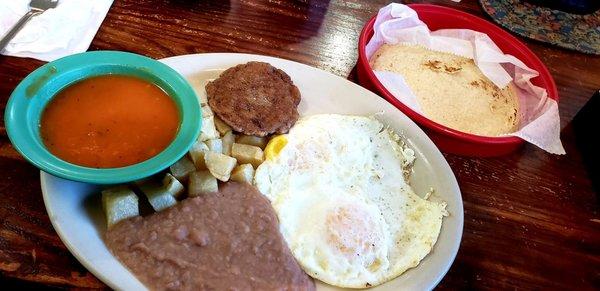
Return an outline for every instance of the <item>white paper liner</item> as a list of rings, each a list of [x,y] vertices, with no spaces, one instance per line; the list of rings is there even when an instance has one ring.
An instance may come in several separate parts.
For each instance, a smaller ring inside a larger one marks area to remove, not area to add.
[[[531,83],[530,79],[539,75],[538,72],[528,67],[518,59],[511,55],[504,54],[486,34],[466,29],[446,29],[430,32],[426,24],[419,20],[416,12],[406,5],[393,3],[380,9],[374,24],[374,34],[366,47],[366,53],[369,60],[382,44],[405,44],[420,45],[432,50],[449,53],[473,59],[483,74],[499,87],[503,88],[512,81],[517,89],[520,106],[520,128],[515,132],[507,135],[519,137],[550,153],[557,154],[566,154],[560,139],[560,120],[557,102],[547,96],[546,90]],[[415,111],[422,114],[417,99],[400,74],[391,72],[373,71],[383,86],[400,101]]]

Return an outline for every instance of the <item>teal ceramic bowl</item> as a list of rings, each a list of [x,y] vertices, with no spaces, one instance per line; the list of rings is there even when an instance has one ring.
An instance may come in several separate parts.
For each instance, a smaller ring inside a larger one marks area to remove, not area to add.
[[[114,184],[132,181],[150,176],[172,165],[186,153],[199,135],[201,126],[201,111],[198,99],[193,89],[181,75],[169,67],[155,60],[136,54],[112,51],[96,51],[73,55],[49,63],[39,68],[26,77],[16,88],[11,95],[5,111],[5,124],[9,138],[16,149],[29,161],[40,169],[53,175],[71,180],[97,184]],[[59,91],[83,79],[108,74],[126,75],[138,77],[157,85],[172,97],[179,109],[181,123],[177,134],[171,144],[157,155],[145,161],[127,167],[98,169],[80,166],[65,161],[55,156],[46,149],[40,135],[40,119],[45,106]]]

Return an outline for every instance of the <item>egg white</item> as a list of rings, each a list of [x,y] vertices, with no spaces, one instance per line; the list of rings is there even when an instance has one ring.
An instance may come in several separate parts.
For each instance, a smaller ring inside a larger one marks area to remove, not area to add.
[[[431,250],[440,232],[443,217],[446,213],[445,204],[431,202],[417,196],[406,182],[404,172],[412,158],[410,151],[400,146],[398,136],[384,127],[381,122],[369,117],[324,114],[305,117],[299,120],[286,136],[287,144],[274,158],[266,161],[257,168],[254,183],[263,194],[269,198],[279,217],[281,231],[293,254],[309,275],[330,284],[343,287],[360,288],[374,286],[392,279],[418,264]]]
[[[289,238],[288,245],[296,258],[302,258],[301,264],[310,275],[333,285],[355,285],[360,286],[363,280],[376,281],[388,267],[387,250],[390,239],[386,224],[377,206],[358,195],[347,193],[333,187],[328,187],[321,185],[316,188],[308,188],[300,195],[294,195],[278,200],[273,204],[280,213],[285,213],[285,224],[281,224],[281,231],[284,237]]]

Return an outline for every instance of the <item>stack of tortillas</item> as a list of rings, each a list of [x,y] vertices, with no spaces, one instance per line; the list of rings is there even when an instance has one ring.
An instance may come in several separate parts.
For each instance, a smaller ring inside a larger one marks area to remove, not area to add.
[[[495,136],[511,133],[518,129],[519,104],[515,89],[512,83],[504,88],[499,88],[483,74],[472,59],[462,57],[447,53],[432,51],[421,46],[405,45],[392,45],[384,44],[375,53],[369,62],[373,70],[394,72],[401,75],[417,99],[423,115],[436,122],[451,128],[468,133],[486,136]]]

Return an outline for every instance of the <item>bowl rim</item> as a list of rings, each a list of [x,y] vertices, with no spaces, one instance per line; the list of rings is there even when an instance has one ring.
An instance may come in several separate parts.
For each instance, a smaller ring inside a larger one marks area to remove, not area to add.
[[[10,96],[6,106],[4,120],[9,139],[17,151],[27,160],[40,169],[53,175],[70,180],[95,184],[115,184],[129,182],[147,177],[167,168],[181,158],[198,138],[201,129],[202,115],[198,98],[194,90],[182,75],[163,63],[141,55],[117,51],[93,51],[68,56],[48,63],[36,69],[19,83]],[[81,80],[97,76],[110,74],[135,76],[158,86],[170,96],[179,109],[180,121],[177,133],[169,145],[159,153],[149,159],[129,166],[114,168],[95,168],[80,166],[63,160],[48,151],[44,145],[37,131],[32,131],[31,127],[39,127],[39,119],[45,107],[61,90]],[[33,120],[31,111],[41,108]],[[108,73],[94,71],[103,67]],[[36,97],[45,99],[33,101]]]
[[[484,136],[468,133],[451,128],[436,122],[413,110],[397,99],[383,85],[377,78],[370,66],[366,53],[366,45],[372,36],[374,23],[378,14],[374,14],[367,22],[361,31],[358,44],[358,59],[359,65],[363,67],[366,74],[375,87],[383,96],[386,100],[402,111],[418,123],[438,133],[454,138],[472,143],[487,144],[515,144],[524,142],[521,138],[514,136],[500,136],[496,137]],[[420,11],[433,10],[457,16],[463,19],[468,19],[475,21],[496,33],[497,37],[501,37],[505,39],[516,46],[531,58],[535,68],[539,74],[536,78],[544,78],[548,83],[548,87],[542,87],[548,92],[548,97],[558,101],[559,99],[556,85],[546,66],[543,63],[527,46],[515,37],[511,35],[492,23],[480,17],[458,10],[444,6],[429,4],[406,4],[411,8],[417,11],[417,15]]]

